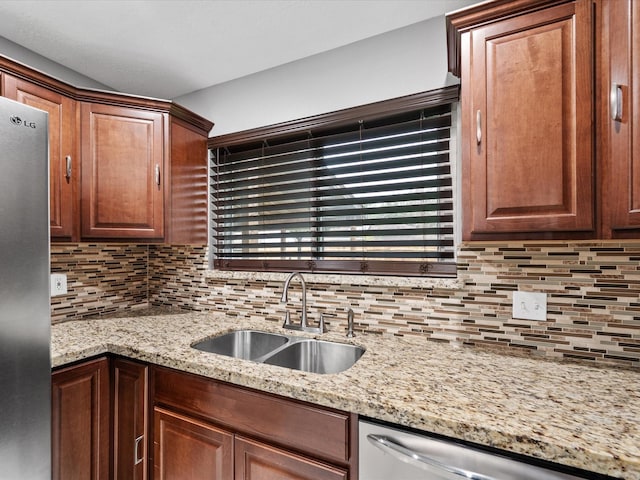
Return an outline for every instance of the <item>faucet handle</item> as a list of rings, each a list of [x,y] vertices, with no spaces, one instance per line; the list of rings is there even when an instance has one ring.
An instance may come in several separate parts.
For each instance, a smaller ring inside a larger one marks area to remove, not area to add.
[[[290,325],[290,313],[287,309],[285,312],[284,321],[283,327]]]
[[[319,327],[320,333],[326,333],[325,317],[336,317],[336,314],[330,313],[320,313]]]

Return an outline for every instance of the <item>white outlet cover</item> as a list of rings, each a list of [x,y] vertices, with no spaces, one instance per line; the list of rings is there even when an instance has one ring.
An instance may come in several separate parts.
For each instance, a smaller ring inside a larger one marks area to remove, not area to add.
[[[67,293],[67,274],[51,274],[50,288],[51,290],[51,296],[63,295]]]
[[[547,293],[533,292],[513,291],[513,318],[532,320],[543,321],[547,320]]]

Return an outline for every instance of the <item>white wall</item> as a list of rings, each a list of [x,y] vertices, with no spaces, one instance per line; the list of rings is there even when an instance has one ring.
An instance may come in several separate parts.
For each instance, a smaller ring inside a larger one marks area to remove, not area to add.
[[[77,87],[91,88],[105,90],[114,90],[107,86],[81,74],[49,59],[40,55],[5,38],[0,35],[0,54],[25,65]]]
[[[447,72],[446,41],[444,15],[320,54],[178,97],[175,101],[215,122],[211,135],[220,135],[301,118],[451,85],[459,81]]]

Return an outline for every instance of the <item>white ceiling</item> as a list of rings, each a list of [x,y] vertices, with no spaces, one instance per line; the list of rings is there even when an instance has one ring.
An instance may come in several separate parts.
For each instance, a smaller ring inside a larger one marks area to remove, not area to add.
[[[170,99],[204,88],[329,50],[433,17],[478,1],[470,0],[0,0],[0,35],[16,43],[114,89],[133,94]]]

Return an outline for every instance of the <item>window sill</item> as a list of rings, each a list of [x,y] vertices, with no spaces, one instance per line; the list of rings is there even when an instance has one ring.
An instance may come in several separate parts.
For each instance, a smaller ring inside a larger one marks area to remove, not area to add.
[[[319,274],[303,273],[305,280],[310,283],[319,284],[346,285],[363,285],[393,287],[402,287],[432,289],[448,289],[457,290],[464,287],[464,281],[456,278],[412,277],[361,275],[337,274]],[[208,270],[205,278],[224,280],[270,281],[284,282],[289,274],[278,272],[255,272],[233,271]]]

